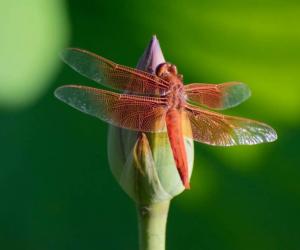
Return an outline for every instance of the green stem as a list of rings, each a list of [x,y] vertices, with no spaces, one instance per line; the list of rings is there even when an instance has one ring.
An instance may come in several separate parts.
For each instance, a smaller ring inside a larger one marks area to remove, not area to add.
[[[165,244],[166,228],[169,206],[171,201],[164,201],[164,202],[152,204],[147,206],[143,206],[139,205],[137,209],[138,209],[139,233],[139,244],[140,250],[165,250]]]

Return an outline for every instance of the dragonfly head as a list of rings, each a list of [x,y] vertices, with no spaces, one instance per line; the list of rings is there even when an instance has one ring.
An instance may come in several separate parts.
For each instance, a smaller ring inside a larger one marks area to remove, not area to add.
[[[181,81],[183,80],[183,77],[180,73],[179,75],[177,69],[176,65],[169,63],[162,63],[158,65],[156,69],[156,75],[161,78],[167,81],[169,81],[175,77]]]

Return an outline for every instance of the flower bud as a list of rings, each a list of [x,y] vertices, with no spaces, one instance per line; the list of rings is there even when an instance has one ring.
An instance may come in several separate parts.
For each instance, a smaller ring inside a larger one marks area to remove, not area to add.
[[[110,126],[108,137],[108,157],[112,173],[125,192],[136,202],[140,204],[149,204],[169,200],[180,193],[185,189],[178,173],[169,141],[167,133],[147,133],[137,132]],[[157,38],[154,36],[145,51],[138,64],[137,68],[147,71],[150,73],[154,73],[157,66],[165,61]],[[189,138],[184,138],[188,162],[189,178],[191,175],[193,166],[194,152],[193,140]]]

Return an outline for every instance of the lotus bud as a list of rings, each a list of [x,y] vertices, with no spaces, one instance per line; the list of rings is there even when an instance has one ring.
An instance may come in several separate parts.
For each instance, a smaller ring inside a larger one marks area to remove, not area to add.
[[[115,178],[123,189],[136,203],[145,205],[168,200],[179,194],[185,189],[183,185],[176,167],[172,151],[169,142],[167,133],[145,133],[132,131],[110,126],[108,138],[108,157],[111,170]],[[154,74],[157,66],[165,61],[157,38],[154,36],[138,63],[137,68]],[[189,179],[192,172],[194,156],[194,149],[193,140],[189,138],[184,138],[188,162],[189,174]]]

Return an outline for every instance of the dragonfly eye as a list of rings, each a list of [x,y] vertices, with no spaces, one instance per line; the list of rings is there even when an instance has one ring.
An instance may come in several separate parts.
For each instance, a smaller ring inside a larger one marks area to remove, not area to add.
[[[163,63],[159,65],[158,65],[156,69],[156,75],[163,78],[168,72],[169,64],[167,63]]]
[[[169,70],[170,72],[176,75],[177,75],[178,71],[177,72],[177,67],[174,65],[170,65]]]

